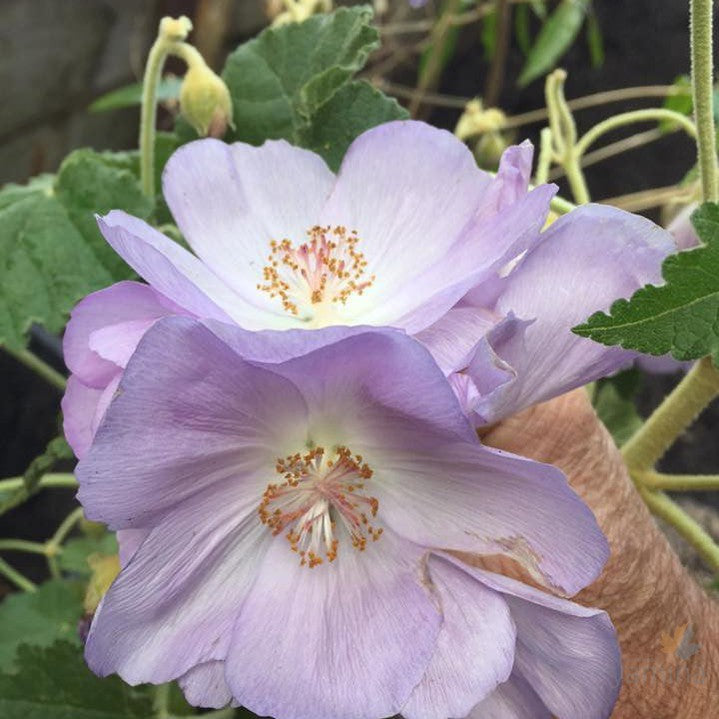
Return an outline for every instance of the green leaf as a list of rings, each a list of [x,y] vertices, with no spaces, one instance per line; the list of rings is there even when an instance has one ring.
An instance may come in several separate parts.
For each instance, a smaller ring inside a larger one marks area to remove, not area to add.
[[[687,116],[691,115],[693,108],[693,100],[691,90],[691,81],[688,75],[681,75],[676,77],[672,85],[682,92],[678,94],[668,95],[663,102],[663,107]],[[678,129],[678,125],[674,122],[670,120],[664,120],[659,123],[660,129],[664,132],[670,132]]]
[[[586,34],[587,44],[589,49],[591,64],[593,68],[598,69],[604,65],[605,57],[603,34],[595,13],[592,11],[587,15]]]
[[[533,46],[530,51],[518,80],[519,87],[523,87],[552,70],[574,41],[581,27],[588,8],[588,0],[562,0],[561,4],[552,12],[537,37]]]
[[[98,113],[140,105],[142,100],[143,84],[139,81],[111,91],[99,97],[89,105],[88,110],[93,113]],[[180,89],[183,79],[173,76],[166,76],[159,82],[157,97],[159,103],[179,99]]]
[[[485,15],[482,21],[480,37],[484,53],[484,57],[487,62],[491,61],[495,53],[497,36],[497,26],[498,16],[496,10],[492,10]]]
[[[704,245],[691,250],[668,256],[661,267],[666,284],[659,287],[648,285],[640,289],[628,300],[620,299],[612,304],[609,315],[599,311],[573,330],[577,334],[607,345],[616,345],[654,355],[670,353],[678,360],[689,360],[712,355],[716,364],[719,359],[719,256],[719,204],[706,203],[692,214],[693,225]]]
[[[146,686],[133,688],[125,684],[117,676],[101,679],[92,674],[85,664],[79,648],[64,642],[59,642],[49,647],[43,648],[21,646],[17,654],[17,673],[0,675],[0,715],[5,719],[147,719],[154,716],[152,701],[152,689]]]
[[[530,9],[528,4],[521,4],[516,8],[514,17],[515,29],[515,36],[519,49],[526,58],[531,48],[530,17]]]
[[[365,83],[350,82],[354,74],[363,67],[369,54],[378,44],[378,32],[371,24],[372,12],[367,6],[340,8],[333,13],[314,16],[303,22],[268,28],[256,38],[240,46],[228,59],[223,74],[233,100],[235,130],[233,138],[257,145],[268,139],[285,139],[294,144],[315,149],[335,168],[339,161],[338,147],[343,151],[356,134],[382,121],[406,116],[396,104],[377,91],[370,92]]]
[[[79,645],[78,623],[83,614],[83,587],[81,583],[62,580],[52,580],[42,584],[35,593],[17,593],[9,595],[0,605],[0,670],[12,669],[18,647],[22,644],[45,648],[60,639]],[[0,711],[0,715],[5,719],[7,715]]]
[[[70,539],[63,545],[61,553],[58,558],[59,567],[66,571],[89,577],[92,571],[87,561],[89,557],[96,554],[105,555],[112,555],[118,552],[117,542],[114,534],[106,533],[100,537],[78,537]]]
[[[53,189],[54,175],[50,174],[42,174],[30,179],[26,185],[20,185],[12,183],[4,185],[0,193],[0,210],[18,201],[31,196],[35,196],[39,194],[52,195]]]
[[[72,306],[89,292],[110,284],[114,278],[97,258],[81,233],[71,221],[66,210],[57,197],[38,192],[8,204],[0,211],[0,344],[19,350],[25,348],[27,331],[35,321],[53,333],[60,331]]]
[[[394,100],[387,97],[364,81],[354,81],[337,92],[314,116],[312,124],[300,133],[299,139],[302,146],[312,150],[323,156],[332,169],[337,169],[348,147],[356,137],[367,129],[388,121],[407,118],[409,113]]]
[[[143,195],[136,176],[132,170],[134,160],[131,155],[123,153],[100,153],[87,149],[73,151],[63,162],[55,181],[55,193],[66,209],[69,216],[100,263],[115,280],[126,279],[132,276],[132,272],[124,262],[104,240],[97,226],[94,214],[104,214],[113,209],[120,209],[141,218],[149,218],[155,202]]]
[[[595,411],[612,435],[619,448],[641,427],[643,421],[636,408],[633,398],[641,381],[641,374],[636,370],[627,370],[614,377],[601,380],[597,382],[593,399]]]

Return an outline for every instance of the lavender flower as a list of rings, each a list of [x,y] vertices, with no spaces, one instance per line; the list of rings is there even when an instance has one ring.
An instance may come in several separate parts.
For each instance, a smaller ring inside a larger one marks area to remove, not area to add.
[[[661,260],[674,246],[670,236],[649,222],[615,209],[590,205],[577,209],[542,233],[555,186],[547,185],[527,192],[532,152],[529,143],[506,150],[496,178],[478,169],[468,149],[450,134],[418,122],[392,122],[366,132],[353,143],[336,178],[317,155],[274,140],[259,148],[204,139],[184,146],[170,160],[164,174],[164,196],[196,257],[143,222],[118,211],[98,220],[106,239],[151,286],[125,282],[87,297],[75,310],[65,336],[66,361],[73,374],[63,403],[66,435],[79,457],[85,453],[138,339],[159,317],[176,314],[233,323],[249,330],[315,329],[322,326],[371,325],[397,327],[426,343],[478,424],[496,419],[617,370],[634,355],[621,349],[604,347],[570,333],[571,326],[648,282],[659,282]]]
[[[422,345],[398,330],[357,327],[279,333],[247,332],[228,324],[173,316],[154,323],[133,353],[89,451],[78,465],[79,496],[88,516],[120,532],[123,569],[99,607],[88,636],[85,658],[97,674],[119,673],[129,683],[179,680],[191,703],[217,708],[231,702],[280,719],[375,719],[401,712],[408,719],[438,719],[475,713],[480,717],[607,717],[617,694],[619,663],[614,631],[605,615],[464,565],[443,550],[508,555],[523,563],[542,584],[569,595],[595,579],[607,557],[607,546],[591,513],[568,486],[560,470],[482,446],[434,359]]]

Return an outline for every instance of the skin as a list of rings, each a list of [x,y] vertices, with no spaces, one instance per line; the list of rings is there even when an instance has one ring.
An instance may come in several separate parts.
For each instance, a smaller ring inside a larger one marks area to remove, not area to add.
[[[624,678],[619,699],[611,719],[705,719],[715,714],[719,693],[719,603],[710,598],[685,570],[654,521],[632,483],[620,454],[606,430],[594,413],[585,391],[578,390],[553,400],[531,408],[498,424],[484,434],[483,441],[487,444],[559,466],[566,474],[572,486],[593,510],[610,543],[611,556],[600,579],[574,598],[579,603],[603,608],[608,612],[617,630],[622,651]],[[687,624],[692,627],[699,651],[684,660],[662,646],[662,634],[666,639]],[[516,572],[498,559],[487,568]]]

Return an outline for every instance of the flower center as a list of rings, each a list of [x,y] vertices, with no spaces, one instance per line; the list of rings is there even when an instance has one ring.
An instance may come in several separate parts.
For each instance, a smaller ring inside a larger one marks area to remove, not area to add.
[[[360,551],[365,550],[368,540],[376,541],[382,535],[383,529],[373,527],[370,521],[377,513],[379,500],[364,493],[365,482],[371,478],[373,471],[360,455],[354,455],[345,447],[337,447],[330,459],[323,447],[316,447],[302,455],[298,453],[277,461],[276,470],[285,480],[280,484],[270,483],[264,493],[258,510],[260,519],[277,535],[287,530],[286,536],[292,550],[300,554],[300,565],[312,568],[323,562],[322,553],[330,563],[337,557],[339,542],[337,535],[338,521],[349,536],[353,547]]]
[[[351,296],[360,295],[373,284],[375,277],[364,277],[367,263],[362,252],[358,251],[359,239],[355,230],[349,231],[343,226],[316,226],[307,231],[308,241],[296,247],[287,239],[271,241],[268,263],[263,269],[263,283],[257,284],[257,289],[279,299],[285,311],[301,320],[319,325],[329,324],[338,305],[345,305]]]

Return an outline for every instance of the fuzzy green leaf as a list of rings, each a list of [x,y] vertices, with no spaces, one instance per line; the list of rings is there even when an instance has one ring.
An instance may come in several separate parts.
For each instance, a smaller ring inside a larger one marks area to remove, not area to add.
[[[71,307],[89,292],[110,284],[114,278],[97,258],[57,197],[41,192],[35,192],[5,206],[0,212],[0,319],[0,345],[4,344],[14,349],[23,349],[26,344],[26,335],[31,325],[36,322],[52,332],[61,331]]]
[[[62,163],[55,182],[55,193],[66,209],[70,218],[80,232],[98,260],[115,280],[126,279],[132,276],[132,272],[124,262],[103,239],[96,223],[95,214],[104,214],[113,209],[122,209],[133,215],[143,218],[149,217],[153,209],[154,202],[143,195],[137,177],[132,171],[133,159],[128,153],[100,153],[87,149],[73,151]]]
[[[552,13],[546,21],[528,55],[518,81],[519,86],[523,87],[552,70],[574,41],[583,23],[588,7],[588,0],[563,0],[560,4]]]
[[[353,75],[363,67],[370,52],[378,46],[378,32],[371,24],[372,13],[369,7],[340,8],[333,13],[314,16],[305,21],[267,29],[256,38],[240,46],[228,59],[222,75],[232,95],[235,130],[231,138],[258,145],[269,139],[282,139],[317,151],[335,168],[349,143],[361,132],[381,122],[407,116],[396,103],[364,83],[351,82]]]
[[[59,642],[49,647],[43,648],[23,646],[18,650],[15,674],[0,674],[0,715],[5,719],[147,719],[154,716],[152,704],[152,691],[150,687],[131,687],[125,684],[116,676],[101,679],[92,674],[85,664],[79,647],[63,642]]]
[[[641,381],[641,375],[636,369],[628,370],[610,378],[599,380],[596,384],[593,399],[594,410],[610,432],[617,446],[621,447],[641,426],[643,421],[636,408],[634,397]]]
[[[640,288],[629,300],[619,299],[611,306],[609,314],[598,312],[573,330],[577,334],[607,345],[616,345],[654,355],[672,354],[677,360],[692,360],[711,354],[716,364],[719,359],[719,204],[705,203],[692,216],[693,225],[704,246],[669,256],[663,263],[662,272],[666,283],[658,287],[651,285]]]
[[[409,113],[394,100],[384,95],[365,81],[354,81],[338,91],[314,116],[312,124],[298,134],[301,145],[322,155],[332,169],[337,169],[348,147],[355,138],[367,129],[388,121],[407,118]]]
[[[81,583],[61,580],[52,580],[42,584],[35,593],[16,593],[8,596],[0,605],[0,669],[7,670],[12,669],[18,647],[23,644],[38,647],[47,647],[59,639],[79,645],[77,630],[78,623],[83,613],[82,599],[83,589]],[[0,716],[7,717],[1,710]]]

